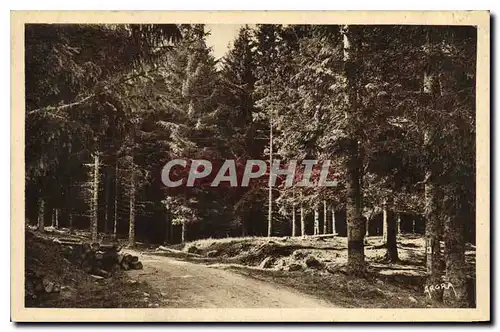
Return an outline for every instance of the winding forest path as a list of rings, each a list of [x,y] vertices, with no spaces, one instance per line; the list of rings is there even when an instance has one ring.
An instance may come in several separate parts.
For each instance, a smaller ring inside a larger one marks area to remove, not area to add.
[[[162,307],[185,308],[268,308],[272,307],[277,308],[333,307],[334,304],[315,298],[292,289],[247,277],[225,270],[201,264],[197,264],[162,256],[151,255],[128,250],[126,251],[138,256],[144,267],[142,270],[134,270],[127,272],[132,279],[147,282],[162,293],[163,300]]]

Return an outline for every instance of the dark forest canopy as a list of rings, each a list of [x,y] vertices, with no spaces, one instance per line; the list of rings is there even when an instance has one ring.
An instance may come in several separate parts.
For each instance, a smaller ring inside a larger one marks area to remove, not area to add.
[[[474,239],[475,217],[475,118],[476,28],[463,26],[258,25],[242,27],[230,50],[221,60],[215,59],[206,41],[205,25],[30,25],[25,26],[26,72],[26,213],[28,220],[49,223],[56,209],[61,225],[95,229],[94,232],[128,234],[132,246],[136,237],[158,243],[171,243],[199,238],[250,235],[285,235],[316,232],[312,213],[325,206],[339,214],[338,232],[349,237],[353,250],[351,264],[362,267],[363,257],[353,253],[363,244],[367,221],[381,222],[380,215],[387,209],[425,225],[427,238],[444,236],[451,243]],[[309,159],[330,160],[340,185],[336,187],[289,188],[260,186],[211,188],[203,186],[192,190],[170,190],[161,183],[161,169],[169,159],[267,160],[271,157],[285,161]],[[303,228],[291,223],[304,208]]]

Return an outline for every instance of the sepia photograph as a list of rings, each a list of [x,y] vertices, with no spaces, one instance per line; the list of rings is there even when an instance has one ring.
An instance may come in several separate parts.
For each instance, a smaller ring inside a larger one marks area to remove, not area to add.
[[[320,13],[306,17],[291,13],[252,15],[216,12],[208,19],[203,13],[155,14],[124,12],[86,14],[19,12],[11,14],[13,58],[13,126],[19,133],[13,138],[12,185],[12,250],[13,308],[24,321],[374,321],[486,321],[490,319],[489,114],[489,12],[421,12],[407,13]],[[78,309],[98,309],[87,314]],[[59,309],[75,309],[71,315]],[[178,309],[194,309],[180,315]]]

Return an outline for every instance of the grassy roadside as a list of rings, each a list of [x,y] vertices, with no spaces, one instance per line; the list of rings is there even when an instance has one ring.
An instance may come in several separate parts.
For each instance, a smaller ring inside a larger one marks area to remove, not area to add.
[[[435,307],[424,292],[424,284],[426,279],[424,238],[414,234],[403,234],[398,237],[398,249],[400,261],[392,264],[384,260],[385,249],[381,245],[381,237],[369,237],[365,244],[365,252],[368,270],[363,278],[346,275],[347,247],[346,239],[341,237],[325,238],[311,237],[281,238],[277,237],[271,238],[254,237],[215,239],[204,239],[169,247],[164,250],[159,250],[155,253],[206,264],[217,264],[219,268],[224,268],[253,278],[283,285],[332,302],[343,307],[388,308],[414,308]],[[475,247],[468,245],[467,256],[467,268],[473,280],[475,268]]]
[[[161,302],[161,295],[146,283],[131,280],[124,271],[117,271],[111,278],[103,279],[97,279],[86,273],[78,267],[74,265],[62,255],[60,247],[49,238],[36,233],[27,231],[25,246],[26,250],[25,267],[25,307],[63,308],[143,308],[152,307]],[[48,293],[34,290],[31,286],[31,280],[36,276],[61,284],[60,292],[54,293]]]

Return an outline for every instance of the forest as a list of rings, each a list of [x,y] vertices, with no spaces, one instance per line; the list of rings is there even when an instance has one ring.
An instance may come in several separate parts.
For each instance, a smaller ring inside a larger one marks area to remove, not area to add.
[[[366,267],[364,253],[365,237],[384,234],[387,261],[398,261],[397,233],[420,233],[426,240],[426,267],[430,284],[439,284],[445,275],[463,300],[467,291],[464,267],[466,241],[475,244],[476,159],[475,155],[476,27],[468,26],[386,25],[288,25],[262,24],[242,26],[227,53],[217,60],[206,40],[210,32],[203,24],[26,24],[25,29],[25,221],[43,231],[46,226],[89,230],[94,242],[104,235],[127,239],[130,248],[137,243],[175,244],[204,238],[338,235],[348,238],[347,266],[351,274],[362,275]],[[165,164],[172,159],[243,160],[287,161],[308,159],[330,161],[338,186],[269,186],[264,181],[247,187],[203,186],[167,188],[160,177]]]

